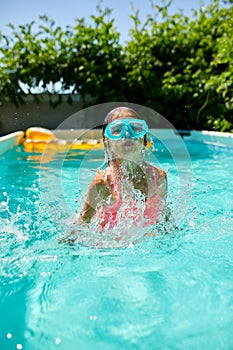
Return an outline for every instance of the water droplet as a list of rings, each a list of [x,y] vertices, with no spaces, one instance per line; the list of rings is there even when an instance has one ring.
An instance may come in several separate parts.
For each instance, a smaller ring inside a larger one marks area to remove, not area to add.
[[[12,334],[10,333],[9,333],[5,336],[9,339],[13,338],[12,337]]]
[[[97,320],[97,316],[91,315],[90,318],[90,320],[95,321]]]
[[[60,338],[56,338],[55,340],[55,344],[58,345],[61,343],[61,339]]]

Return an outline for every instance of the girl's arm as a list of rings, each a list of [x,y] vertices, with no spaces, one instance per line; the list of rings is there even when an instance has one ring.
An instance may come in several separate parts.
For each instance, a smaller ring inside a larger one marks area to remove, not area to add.
[[[111,193],[109,186],[108,187],[105,179],[104,181],[104,177],[100,175],[99,175],[95,178],[94,178],[89,186],[86,197],[86,200],[81,211],[80,210],[79,218],[79,222],[84,222],[89,223],[95,214],[96,212],[97,207],[101,202],[106,200],[109,196]]]

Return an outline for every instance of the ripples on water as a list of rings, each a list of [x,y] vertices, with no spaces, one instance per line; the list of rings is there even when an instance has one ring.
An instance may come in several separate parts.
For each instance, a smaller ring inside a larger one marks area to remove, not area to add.
[[[78,205],[76,201],[83,191],[74,185],[77,163],[74,156],[63,165],[63,182],[61,189],[56,187],[56,182],[59,159],[45,165],[41,176],[41,164],[35,161],[26,162],[26,153],[10,151],[1,166],[0,221],[1,284],[0,291],[0,343],[4,349],[62,349],[66,350],[81,349],[199,349],[230,349],[232,345],[233,311],[232,289],[233,256],[232,251],[233,236],[232,231],[233,218],[232,177],[233,169],[232,152],[191,143],[188,147],[192,157],[193,175],[192,199],[184,219],[180,225],[167,234],[160,230],[156,237],[147,237],[122,248],[102,249],[80,245],[59,244],[59,239],[68,233],[70,228],[66,213],[74,213]],[[176,180],[171,164],[168,176],[170,186],[169,201],[176,190],[173,185]],[[88,173],[86,179],[81,179],[85,186],[93,175]],[[168,164],[168,160],[161,155],[161,164]],[[51,192],[49,198],[45,197],[48,186]],[[52,178],[53,189],[48,181]],[[44,193],[40,194],[42,184]]]

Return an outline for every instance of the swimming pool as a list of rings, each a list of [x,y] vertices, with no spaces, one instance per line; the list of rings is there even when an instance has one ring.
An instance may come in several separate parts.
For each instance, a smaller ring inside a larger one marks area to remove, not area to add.
[[[40,154],[25,153],[22,147],[17,147],[1,156],[0,171],[1,188],[0,195],[0,240],[1,262],[0,307],[0,349],[16,349],[40,350],[112,349],[231,349],[233,342],[233,250],[233,197],[232,192],[233,150],[186,139],[185,143],[191,157],[192,173],[192,189],[185,216],[171,233],[144,239],[137,244],[123,248],[101,249],[79,245],[58,244],[58,239],[69,231],[69,222],[66,217],[76,210],[80,198],[93,174],[91,169],[99,166],[104,159],[101,151],[96,151],[94,159],[79,151],[67,153],[65,158],[61,155],[41,159]],[[168,153],[156,144],[154,151],[161,166],[168,172],[170,206],[176,193],[176,181],[177,171]],[[56,182],[62,175],[62,182],[59,191]]]

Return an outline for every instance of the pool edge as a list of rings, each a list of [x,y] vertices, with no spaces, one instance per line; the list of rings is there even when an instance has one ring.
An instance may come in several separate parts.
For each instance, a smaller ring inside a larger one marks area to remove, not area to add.
[[[190,136],[185,136],[184,138],[188,140],[192,140],[204,143],[222,147],[233,148],[233,134],[231,133],[220,132],[214,131],[205,131],[207,130],[199,131],[193,130],[191,131],[190,132]]]
[[[15,146],[21,144],[24,137],[24,131],[17,131],[4,136],[0,137],[0,155],[4,154],[6,152]]]

